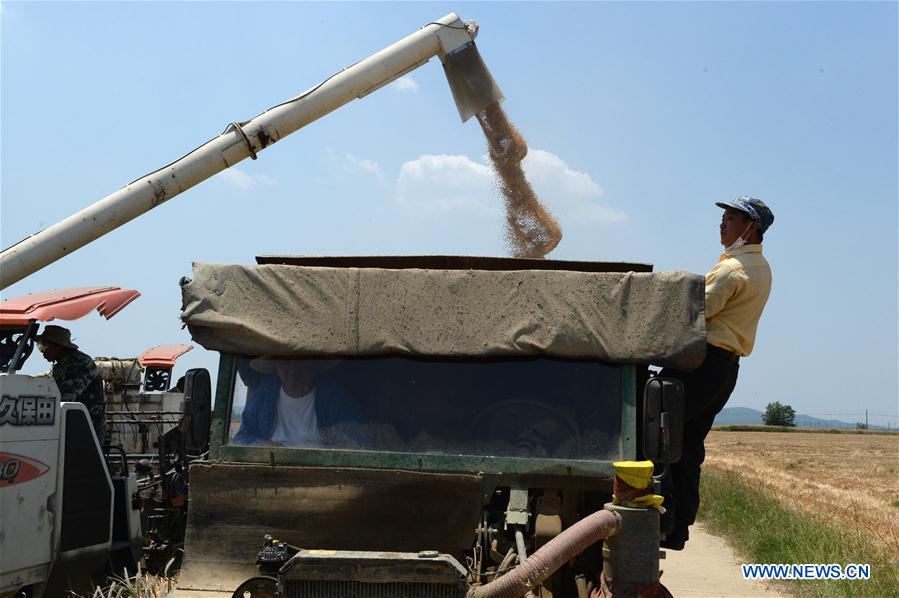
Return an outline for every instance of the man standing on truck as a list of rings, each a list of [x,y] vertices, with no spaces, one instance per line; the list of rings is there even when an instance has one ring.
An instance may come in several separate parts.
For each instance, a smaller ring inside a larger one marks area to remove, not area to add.
[[[39,349],[45,359],[53,363],[51,374],[58,387],[62,401],[71,401],[80,402],[87,407],[97,438],[101,445],[106,442],[106,412],[101,375],[93,359],[79,350],[77,345],[71,342],[71,332],[62,326],[46,325],[42,334],[35,337]]]
[[[716,202],[716,206],[725,209],[720,226],[720,241],[725,249],[718,262],[705,277],[705,312],[708,344],[704,362],[695,370],[689,373],[666,368],[661,374],[682,380],[685,388],[685,418],[682,455],[680,461],[671,467],[671,473],[663,482],[664,505],[667,511],[662,518],[661,530],[666,536],[660,546],[674,550],[682,550],[689,537],[688,529],[694,522],[700,504],[699,487],[701,466],[705,456],[704,442],[716,416],[724,406],[735,387],[741,358],[749,355],[753,349],[758,323],[771,290],[771,270],[762,253],[763,235],[775,220],[771,210],[759,199],[742,195],[731,202]]]

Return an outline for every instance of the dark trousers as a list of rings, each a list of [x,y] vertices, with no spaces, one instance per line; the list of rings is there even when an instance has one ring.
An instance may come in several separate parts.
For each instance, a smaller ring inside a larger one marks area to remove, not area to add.
[[[699,489],[701,467],[705,457],[704,441],[712,426],[715,417],[725,405],[735,387],[740,364],[728,358],[727,353],[710,345],[703,363],[694,372],[686,372],[665,368],[660,375],[678,378],[685,384],[685,417],[682,455],[679,462],[671,466],[671,473],[662,481],[662,493],[665,498],[663,505],[671,513],[664,518],[670,521],[673,517],[674,527],[668,537],[687,539],[687,528],[694,523],[700,502]]]

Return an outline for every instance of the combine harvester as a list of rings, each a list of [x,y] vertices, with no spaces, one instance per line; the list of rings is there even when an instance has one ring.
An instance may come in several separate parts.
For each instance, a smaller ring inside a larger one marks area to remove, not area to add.
[[[652,273],[649,265],[434,256],[430,257],[258,258],[258,266],[196,264],[193,279],[182,281],[183,318],[195,342],[221,354],[207,461],[190,465],[190,510],[178,596],[521,596],[587,596],[590,592],[660,595],[658,511],[653,507],[652,463],[621,463],[645,457],[663,466],[678,458],[683,392],[677,382],[649,377],[647,363],[691,368],[702,361],[705,344],[702,277],[683,273]],[[463,122],[503,99],[474,44],[477,25],[451,14],[249,121],[232,123],[221,136],[78,213],[0,253],[0,288],[6,287],[245,158],[354,99],[362,97],[439,56]],[[274,407],[291,374],[315,389],[316,424],[306,421],[304,442],[284,442]],[[4,395],[23,396],[16,373],[2,378]],[[4,562],[3,580],[37,584],[39,577],[10,577]],[[198,416],[186,436],[203,438]]]
[[[0,536],[0,593],[27,588],[38,595],[63,595],[69,587],[85,588],[98,579],[107,561],[137,565],[142,542],[138,508],[129,498],[137,492],[136,476],[125,467],[113,472],[106,465],[100,441],[96,438],[86,406],[79,403],[60,402],[59,390],[51,377],[16,374],[33,351],[39,322],[77,319],[95,310],[109,319],[139,296],[139,292],[112,287],[96,287],[36,294],[0,303],[0,347],[0,386],[3,392],[0,407],[0,458],[3,474],[0,483],[0,511],[3,521],[3,532]]]
[[[63,401],[55,382],[49,375],[28,376],[16,373],[32,353],[40,322],[78,319],[95,310],[109,320],[140,295],[137,291],[111,287],[84,287],[29,295],[0,303],[0,471],[0,511],[4,525],[0,537],[0,596],[24,591],[31,596],[65,596],[67,589],[88,593],[110,574],[134,573],[145,556],[150,564],[163,564],[183,546],[187,468],[188,456],[207,451],[210,404],[209,374],[203,369],[185,373],[185,393],[145,393],[147,381],[171,372],[176,357],[191,347],[182,345],[158,347],[145,353],[151,376],[119,375],[113,362],[120,366],[134,360],[97,359],[104,381],[107,410],[126,405],[127,419],[115,411],[108,411],[111,442],[105,445],[96,436],[85,405]],[[149,455],[135,454],[141,441],[156,445],[156,453]],[[163,402],[172,413],[168,421],[160,418],[158,407]],[[202,430],[203,437],[190,436],[194,429]],[[136,428],[144,430],[142,434],[129,433]],[[129,394],[129,384],[138,386]]]

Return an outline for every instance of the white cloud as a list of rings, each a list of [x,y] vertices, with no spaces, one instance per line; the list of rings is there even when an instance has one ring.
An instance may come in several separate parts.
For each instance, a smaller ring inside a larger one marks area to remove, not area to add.
[[[409,74],[392,82],[389,86],[397,91],[402,92],[417,92],[419,85]]]
[[[401,167],[397,183],[395,199],[402,206],[425,212],[446,212],[458,209],[488,212],[500,210],[501,201],[493,191],[493,179],[491,169],[486,165],[477,163],[462,155],[424,155],[415,160],[405,162]]]
[[[402,165],[397,183],[395,200],[402,206],[426,212],[447,212],[456,209],[485,212],[499,212],[504,204],[498,194],[492,169],[485,163],[478,163],[463,155],[424,155]],[[590,175],[570,168],[564,160],[547,151],[532,148],[522,163],[528,178],[541,201],[559,218],[563,225],[620,223],[628,219],[624,212],[601,205],[598,201],[603,191]]]
[[[345,156],[348,165],[348,169],[352,172],[360,172],[371,174],[383,180],[384,176],[382,168],[375,162],[365,158],[360,158],[348,152]]]
[[[277,185],[275,179],[268,175],[264,174],[251,174],[233,167],[219,173],[216,177],[228,185],[241,190],[248,190],[259,186],[270,187]]]
[[[529,180],[538,196],[560,220],[573,223],[585,222],[597,224],[616,223],[627,221],[627,215],[622,211],[601,205],[597,200],[603,193],[602,189],[589,174],[571,169],[564,160],[549,152],[531,148],[523,161],[523,166]]]
[[[588,174],[572,170],[561,158],[547,151],[530,148],[523,162],[525,170],[532,185],[538,185],[557,188],[559,192],[565,195],[598,196],[604,192],[592,179]]]

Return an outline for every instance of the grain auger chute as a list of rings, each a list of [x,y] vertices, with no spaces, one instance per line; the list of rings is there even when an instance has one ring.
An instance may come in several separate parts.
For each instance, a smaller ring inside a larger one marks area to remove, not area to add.
[[[140,178],[90,206],[0,252],[0,290],[7,287],[174,197],[201,182],[249,157],[256,159],[259,152],[288,135],[355,99],[364,97],[426,63],[436,55],[441,60],[460,115],[463,121],[492,104],[502,100],[503,96],[484,63],[474,42],[479,27],[472,21],[462,21],[455,13],[450,13],[390,46],[340,71],[306,91],[265,111],[251,120],[230,123],[223,133],[180,158]]]

